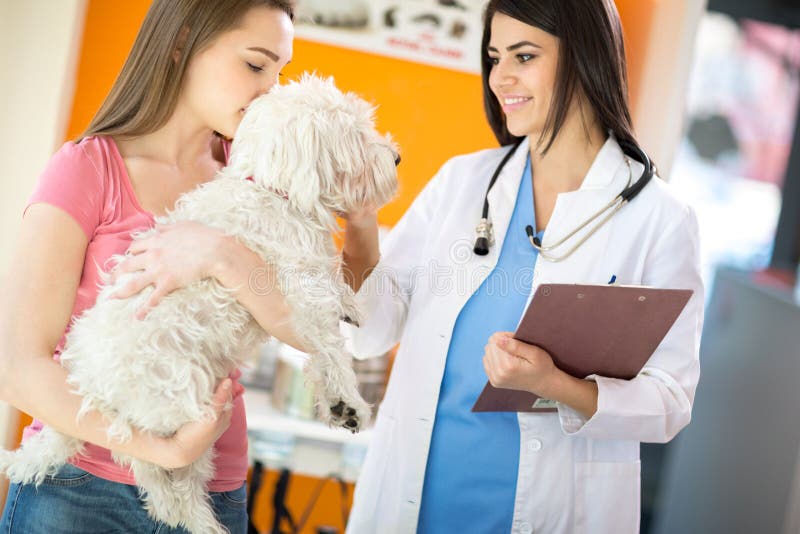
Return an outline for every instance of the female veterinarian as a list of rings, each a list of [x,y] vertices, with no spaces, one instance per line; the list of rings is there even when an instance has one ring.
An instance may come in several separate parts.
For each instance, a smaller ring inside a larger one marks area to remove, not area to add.
[[[620,21],[612,0],[492,0],[487,7],[482,51],[486,114],[502,148],[456,157],[441,167],[379,249],[374,209],[349,215],[344,253],[364,315],[359,328],[350,327],[354,352],[364,357],[383,353],[400,340],[400,347],[356,492],[348,533],[468,533],[638,533],[640,505],[639,441],[666,442],[688,423],[699,373],[698,348],[702,322],[703,289],[699,273],[697,224],[694,213],[655,177],[605,223],[594,215],[630,186],[650,178],[647,160],[634,139],[627,102],[626,71]],[[694,297],[640,374],[630,382],[598,376],[577,379],[558,370],[545,350],[509,339],[535,287],[545,282],[605,284],[615,276],[618,283],[694,289]],[[494,386],[532,392],[557,402],[557,413],[470,413],[488,377]],[[476,226],[483,216],[478,234],[486,238],[493,228],[494,239],[476,240]],[[488,210],[484,212],[484,193],[488,190]]]
[[[245,481],[248,464],[244,409],[235,375],[220,385],[215,396],[219,416],[216,422],[188,425],[168,440],[140,434],[124,444],[108,440],[103,419],[95,412],[76,422],[80,399],[67,390],[65,372],[55,360],[70,319],[93,305],[98,292],[99,270],[112,255],[126,252],[132,231],[148,228],[183,193],[212,178],[225,163],[227,147],[221,136],[232,137],[248,104],[275,84],[284,65],[292,58],[292,5],[286,0],[154,0],[130,54],[112,90],[80,141],[66,143],[53,157],[39,180],[24,217],[0,324],[0,398],[36,417],[24,435],[33,436],[44,424],[88,442],[85,452],[37,487],[12,484],[0,525],[2,533],[178,532],[150,520],[139,499],[129,471],[112,462],[111,450],[168,467],[188,465],[212,444],[217,448],[216,477],[210,488],[217,517],[233,534],[246,532]],[[156,288],[147,306],[153,306],[167,292],[212,275],[229,287],[247,287],[248,274],[262,266],[256,254],[205,226],[182,224],[169,227],[131,251],[134,257],[122,264],[127,271],[144,270],[121,294],[133,294],[152,283]],[[289,327],[282,323],[286,306],[279,294],[260,294],[240,289],[236,296],[268,332],[289,343],[296,341]],[[233,397],[233,410],[222,408]]]

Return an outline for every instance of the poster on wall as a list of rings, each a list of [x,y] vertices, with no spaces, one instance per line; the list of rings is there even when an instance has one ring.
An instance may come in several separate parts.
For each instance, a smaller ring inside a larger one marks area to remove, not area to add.
[[[482,11],[486,0],[297,0],[296,37],[309,40],[471,73],[480,73],[480,48],[482,33]]]

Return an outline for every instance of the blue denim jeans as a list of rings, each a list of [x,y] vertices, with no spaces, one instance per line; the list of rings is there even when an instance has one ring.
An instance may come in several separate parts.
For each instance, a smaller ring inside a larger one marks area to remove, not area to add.
[[[124,534],[135,533],[158,534],[186,534],[185,529],[176,529],[152,520],[142,506],[137,487],[105,480],[67,463],[53,476],[48,476],[40,486],[12,484],[9,489],[8,496],[0,524],[0,534]],[[244,483],[239,489],[227,492],[211,492],[213,507],[218,519],[233,534],[246,534],[248,520],[246,506],[246,486]]]

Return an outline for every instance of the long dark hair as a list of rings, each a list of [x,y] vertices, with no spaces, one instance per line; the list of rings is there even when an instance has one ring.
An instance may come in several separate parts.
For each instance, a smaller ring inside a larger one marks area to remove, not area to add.
[[[539,143],[545,154],[552,145],[564,123],[572,98],[581,91],[592,108],[601,127],[606,131],[611,131],[620,142],[628,142],[638,145],[635,140],[629,108],[625,53],[620,18],[613,0],[490,0],[485,12],[481,56],[484,105],[488,121],[500,145],[516,143],[520,138],[512,135],[507,129],[503,112],[489,85],[489,76],[492,66],[487,51],[490,41],[492,19],[496,13],[501,13],[529,25],[534,26],[558,38],[560,42],[557,72],[553,99]]]

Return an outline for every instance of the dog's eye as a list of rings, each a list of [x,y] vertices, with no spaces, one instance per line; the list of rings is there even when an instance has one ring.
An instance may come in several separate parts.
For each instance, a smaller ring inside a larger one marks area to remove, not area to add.
[[[397,154],[395,158],[395,165],[398,166],[399,166],[400,162],[401,162],[401,158],[400,154]]]

